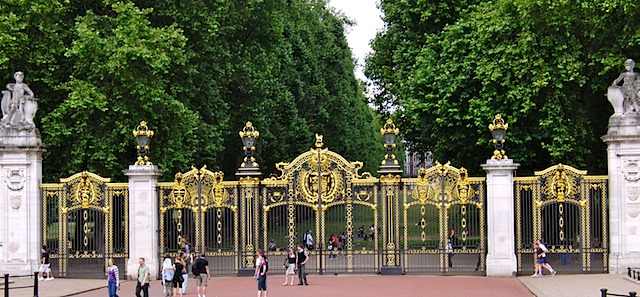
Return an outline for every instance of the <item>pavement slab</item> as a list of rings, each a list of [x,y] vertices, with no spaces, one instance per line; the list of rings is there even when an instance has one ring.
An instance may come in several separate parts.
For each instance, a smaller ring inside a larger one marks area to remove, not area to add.
[[[509,297],[513,296],[566,297],[600,296],[600,288],[607,288],[610,293],[627,294],[631,291],[640,292],[640,284],[626,279],[624,275],[600,274],[580,274],[548,276],[533,278],[529,276],[512,277],[454,276],[407,275],[399,276],[359,275],[312,275],[308,276],[310,286],[298,286],[294,281],[294,286],[283,286],[284,275],[270,275],[268,279],[269,296],[289,296],[326,297],[328,293],[340,296],[364,296],[368,297],[397,296],[417,297],[428,296],[448,296]],[[105,279],[67,279],[57,278],[53,281],[39,282],[39,297],[64,297],[68,296],[85,297],[108,296]],[[255,296],[257,292],[256,281],[251,277],[213,277],[209,283],[207,297],[226,297]],[[119,296],[134,296],[136,281],[122,281]],[[33,288],[10,289],[10,297],[33,297]],[[164,296],[161,281],[152,281],[150,291],[150,297]],[[10,288],[33,285],[33,278],[13,278]],[[186,297],[196,297],[195,283],[191,278]]]

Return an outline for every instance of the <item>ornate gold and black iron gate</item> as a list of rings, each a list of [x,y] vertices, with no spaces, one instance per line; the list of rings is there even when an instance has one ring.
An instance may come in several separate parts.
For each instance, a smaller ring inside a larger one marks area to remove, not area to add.
[[[307,269],[318,273],[375,272],[379,269],[380,253],[377,196],[377,179],[366,173],[360,175],[357,171],[363,167],[361,162],[348,162],[338,154],[322,148],[321,140],[317,141],[315,150],[311,150],[299,156],[290,163],[278,163],[277,168],[283,173],[278,177],[262,180],[262,222],[263,246],[268,248],[270,257],[283,260],[288,249],[304,243],[305,233],[310,234],[314,242],[309,246],[312,260]],[[329,248],[329,242],[333,236],[337,243]],[[273,265],[273,270],[282,269],[279,265]]]
[[[126,262],[128,258],[128,235],[129,231],[128,200],[128,185],[109,183],[110,180],[88,172],[82,172],[65,179],[61,179],[59,184],[44,184],[40,186],[42,193],[43,227],[42,234],[43,242],[50,251],[52,268],[56,276],[81,278],[88,277],[103,278],[108,258],[114,258],[116,264],[124,268],[120,270],[121,276],[126,275]]]
[[[547,257],[551,265],[561,273],[583,272],[608,272],[608,230],[607,225],[608,201],[607,176],[586,176],[587,172],[578,170],[569,166],[560,164],[536,173],[534,177],[520,177],[515,179],[516,235],[516,247],[519,273],[533,273],[534,254],[533,243],[537,240],[542,240],[550,250]]]
[[[211,172],[205,167],[198,169],[193,168],[190,172],[176,174],[174,183],[159,183],[159,232],[160,254],[161,258],[168,254],[174,257],[181,251],[187,250],[199,253],[205,252],[210,262],[211,273],[222,274],[235,274],[238,269],[238,197],[237,182],[224,182],[222,172]]]
[[[438,164],[428,169],[420,169],[417,178],[404,179],[403,236],[402,242],[404,254],[403,265],[406,273],[421,272],[456,273],[483,273],[485,265],[485,199],[484,178],[469,178],[464,168],[456,169],[448,164]]]

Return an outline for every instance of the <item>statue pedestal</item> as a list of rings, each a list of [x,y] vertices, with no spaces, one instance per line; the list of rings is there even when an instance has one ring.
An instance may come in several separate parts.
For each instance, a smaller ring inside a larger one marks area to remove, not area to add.
[[[0,128],[0,174],[2,181],[0,185],[0,274],[8,273],[14,275],[29,275],[38,269],[41,255],[42,237],[42,204],[39,198],[39,185],[42,180],[42,155],[45,150],[41,145],[40,137],[35,135],[36,130],[26,131],[11,130],[7,128]]]
[[[632,113],[623,115],[615,115],[610,118],[608,133],[601,138],[608,146],[607,153],[609,181],[609,259],[609,272],[613,274],[626,272],[627,267],[640,267],[640,261],[640,123],[640,115]]]
[[[517,270],[517,260],[515,250],[514,213],[515,213],[513,183],[513,172],[520,166],[511,159],[502,160],[490,159],[484,164],[482,164],[482,168],[487,172],[487,203],[486,207],[487,211],[487,247],[488,251],[486,261],[486,276],[512,276]]]
[[[158,230],[159,214],[157,188],[157,178],[164,172],[155,165],[131,165],[128,170],[123,171],[129,178],[129,212],[130,216],[129,231],[129,259],[127,263],[127,270],[129,274],[126,278],[136,279],[139,265],[139,258],[145,258],[145,265],[149,267],[149,271],[151,275],[150,279],[156,279],[159,275],[158,268],[162,259],[159,254],[159,245]]]

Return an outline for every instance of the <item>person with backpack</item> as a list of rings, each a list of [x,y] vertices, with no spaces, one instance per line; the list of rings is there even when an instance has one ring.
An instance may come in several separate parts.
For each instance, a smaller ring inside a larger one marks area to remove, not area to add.
[[[211,277],[207,259],[206,258],[206,254],[203,252],[194,262],[192,266],[192,272],[196,281],[197,293],[198,297],[205,297],[208,281]]]
[[[256,254],[257,260],[256,258],[255,279],[257,280],[258,292],[258,297],[262,296],[267,297],[267,281],[268,263],[267,258],[264,253],[261,249],[257,249]]]

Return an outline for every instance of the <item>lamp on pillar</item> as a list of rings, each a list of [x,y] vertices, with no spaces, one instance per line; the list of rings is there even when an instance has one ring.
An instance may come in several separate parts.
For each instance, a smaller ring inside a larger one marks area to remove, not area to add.
[[[396,145],[395,143],[400,132],[398,128],[397,129],[392,119],[387,119],[386,123],[383,128],[380,129],[380,132],[383,137],[384,142],[385,154],[384,160],[383,160],[379,171],[378,172],[382,174],[388,174],[401,173],[402,171],[396,159],[395,152]]]
[[[150,141],[154,134],[154,132],[148,128],[146,121],[141,121],[139,125],[133,132],[133,136],[135,137],[137,145],[136,147],[138,156],[135,165],[153,165],[149,160],[148,154]]]
[[[258,215],[259,187],[260,181],[258,177],[262,174],[259,169],[259,165],[255,161],[254,154],[256,149],[255,145],[260,135],[251,122],[247,122],[243,128],[239,133],[243,145],[244,157],[243,161],[235,175],[239,177],[240,191],[241,222],[240,233],[240,243],[242,247],[241,260],[241,264],[236,273],[240,276],[251,276],[255,273],[254,264],[254,251],[260,246],[258,230],[259,222]]]
[[[256,130],[251,122],[247,122],[244,128],[238,133],[242,141],[243,145],[244,154],[245,156],[241,165],[236,174],[238,176],[256,176],[261,174],[260,172],[258,163],[255,162],[254,154],[256,149],[255,145],[260,134],[259,131]]]
[[[506,131],[508,128],[508,124],[506,124],[504,120],[500,114],[496,114],[492,124],[489,125],[489,129],[491,133],[493,138],[494,150],[493,155],[490,159],[507,159],[509,158],[505,155],[505,151],[503,150],[505,141]]]
[[[399,246],[400,246],[399,235],[395,228],[389,226],[399,226],[399,192],[401,180],[400,175],[402,171],[394,154],[396,146],[396,141],[400,132],[391,119],[388,119],[380,132],[383,137],[385,152],[385,157],[378,172],[381,174],[380,181],[381,203],[383,222],[388,222],[388,224],[383,224],[381,231],[383,244],[383,262],[380,270],[380,274],[385,275],[397,275],[402,274],[403,269],[400,265],[400,261]]]

